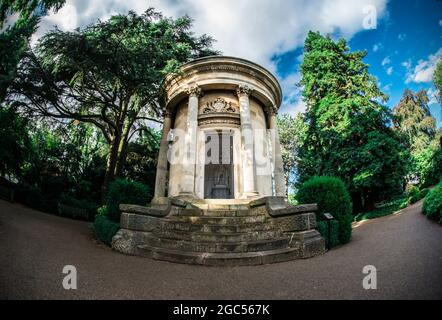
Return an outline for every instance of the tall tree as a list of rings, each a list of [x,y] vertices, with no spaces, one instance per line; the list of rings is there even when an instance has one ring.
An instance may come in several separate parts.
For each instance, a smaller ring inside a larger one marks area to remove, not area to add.
[[[58,11],[64,4],[66,0],[3,0],[0,4],[0,27],[3,27],[3,25],[9,16],[13,14],[17,14],[19,15],[18,19],[16,23],[18,24],[25,23],[33,17],[41,17],[42,15],[46,15],[49,10],[53,10]]]
[[[406,140],[407,146],[410,148],[412,152],[426,147],[435,136],[436,132],[436,125],[435,120],[432,116],[429,109],[428,104],[429,99],[425,90],[421,90],[415,94],[410,90],[406,88],[398,105],[394,107],[393,111],[394,113],[394,128],[403,134]]]
[[[21,175],[21,167],[28,158],[30,151],[30,138],[28,132],[28,123],[27,119],[20,117],[14,108],[8,107],[0,106],[0,174],[1,177],[16,178]]]
[[[404,156],[405,149],[399,142],[397,135],[390,129],[391,113],[383,104],[388,98],[378,87],[376,79],[368,73],[368,65],[363,62],[366,52],[350,52],[345,40],[333,41],[329,36],[325,37],[318,33],[310,32],[305,40],[304,59],[301,68],[302,78],[299,85],[304,87],[303,98],[307,106],[305,120],[308,127],[305,140],[299,151],[299,173],[301,182],[314,175],[328,175],[340,177],[346,184],[352,195],[355,210],[373,207],[374,202],[401,188],[406,170]]]
[[[408,149],[411,155],[411,162],[409,167],[408,180],[410,182],[425,185],[435,182],[433,179],[437,179],[440,174],[436,174],[442,167],[439,142],[440,134],[437,133],[435,118],[431,114],[428,105],[429,99],[425,90],[421,90],[415,94],[410,90],[406,88],[398,105],[393,109],[394,113],[394,129],[401,134]]]
[[[298,160],[298,149],[303,140],[303,135],[305,134],[306,128],[305,123],[304,125],[302,114],[298,113],[295,117],[288,114],[283,114],[277,117],[279,136],[282,156],[287,190],[291,186],[296,179],[296,167]]]
[[[433,83],[436,88],[437,92],[437,98],[439,102],[441,105],[441,115],[442,113],[442,60],[439,60],[437,64],[433,76]],[[442,149],[442,133],[439,138],[439,144]]]
[[[49,10],[59,10],[65,2],[65,0],[45,0],[41,1],[33,0],[3,0],[0,4],[0,28],[3,28],[5,24],[8,24],[8,17],[14,14],[18,14],[18,19],[7,27],[4,31],[0,33],[0,103],[4,101],[6,90],[15,77],[18,63],[23,57],[29,46],[29,41],[36,28],[38,23],[43,15],[46,15]]]
[[[155,175],[160,144],[161,136],[161,131],[149,127],[149,130],[143,131],[138,134],[138,137],[129,143],[127,157],[127,165],[124,170],[124,176],[136,181],[141,182],[147,186],[153,193],[155,184],[155,180],[151,177]]]
[[[438,92],[438,96],[437,96],[440,103],[442,103],[442,60],[439,60],[437,64],[433,76],[433,82]]]
[[[181,64],[195,58],[218,53],[211,49],[212,38],[205,35],[197,37],[191,32],[192,20],[186,16],[175,20],[165,17],[151,8],[141,15],[130,12],[126,15],[115,15],[105,22],[101,22],[73,32],[63,32],[57,29],[49,32],[38,41],[35,51],[29,52],[21,64],[16,79],[9,89],[9,97],[36,115],[64,119],[74,119],[81,122],[92,123],[100,129],[109,145],[110,149],[103,188],[103,197],[110,182],[122,173],[126,157],[128,143],[135,132],[146,129],[149,121],[161,122],[161,113],[158,98],[161,82],[166,74],[176,72]]]

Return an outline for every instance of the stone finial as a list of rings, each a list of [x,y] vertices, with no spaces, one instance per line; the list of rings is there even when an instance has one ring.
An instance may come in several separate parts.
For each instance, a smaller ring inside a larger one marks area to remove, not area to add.
[[[194,85],[187,88],[186,91],[189,96],[196,96],[198,97],[202,95],[202,91],[200,87],[198,85]]]
[[[236,92],[238,96],[247,95],[247,96],[251,94],[253,90],[252,88],[246,85],[239,85],[237,88]]]

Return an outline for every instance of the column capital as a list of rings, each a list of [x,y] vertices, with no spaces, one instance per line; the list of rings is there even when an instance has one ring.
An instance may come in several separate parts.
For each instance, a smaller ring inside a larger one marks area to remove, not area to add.
[[[277,110],[275,108],[271,107],[266,110],[269,116],[277,116]]]
[[[251,86],[243,85],[242,84],[237,87],[236,92],[238,96],[244,96],[244,95],[248,96],[252,93],[253,89],[253,88],[249,87]]]
[[[197,85],[193,85],[186,88],[186,91],[189,96],[193,96],[200,97],[202,95],[202,91],[200,87]]]

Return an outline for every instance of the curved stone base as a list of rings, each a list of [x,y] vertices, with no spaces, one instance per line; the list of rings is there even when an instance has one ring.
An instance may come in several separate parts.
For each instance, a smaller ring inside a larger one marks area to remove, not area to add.
[[[126,254],[143,256],[155,259],[181,263],[224,266],[258,265],[311,257],[322,253],[326,250],[324,240],[314,228],[316,224],[315,215],[316,205],[310,205],[294,207],[287,204],[283,198],[269,197],[247,202],[216,203],[208,201],[171,201],[167,216],[162,217],[156,210],[155,216],[149,215],[150,207],[136,207],[122,205],[121,228],[113,238],[112,247],[116,250]]]

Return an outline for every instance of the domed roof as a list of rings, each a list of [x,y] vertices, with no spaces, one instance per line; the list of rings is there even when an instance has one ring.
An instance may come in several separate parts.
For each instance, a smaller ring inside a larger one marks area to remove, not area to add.
[[[177,73],[167,76],[162,86],[162,107],[167,110],[172,111],[177,104],[187,96],[186,88],[197,85],[204,91],[215,90],[231,90],[235,91],[239,85],[244,85],[250,87],[252,91],[251,95],[262,103],[265,109],[271,109],[276,112],[281,103],[282,97],[282,91],[279,82],[273,74],[261,66],[245,59],[227,56],[208,56],[191,61],[183,65]]]

